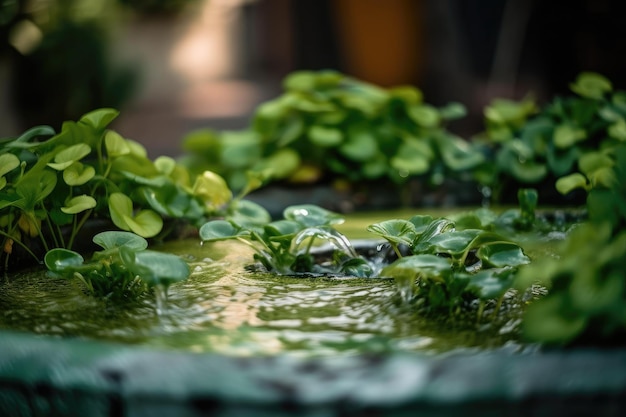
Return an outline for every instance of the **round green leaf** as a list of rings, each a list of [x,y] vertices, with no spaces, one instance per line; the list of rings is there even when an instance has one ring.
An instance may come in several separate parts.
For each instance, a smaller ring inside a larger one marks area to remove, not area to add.
[[[339,145],[343,140],[343,134],[339,129],[333,128],[318,125],[314,125],[309,128],[308,133],[309,140],[314,144],[319,146],[326,147],[331,147]]]
[[[200,240],[210,242],[230,239],[241,235],[241,229],[230,222],[225,220],[213,220],[202,225],[199,230]]]
[[[470,276],[469,281],[469,289],[479,296],[479,298],[485,300],[500,298],[507,290],[511,289],[516,276],[513,269],[497,270],[491,269],[489,270],[483,270]]]
[[[121,156],[126,155],[131,153],[131,149],[126,140],[120,135],[114,131],[107,131],[105,138],[105,145],[108,156],[112,158],[116,158]]]
[[[94,110],[82,116],[80,120],[88,123],[93,127],[98,130],[102,130],[114,119],[119,115],[119,111],[115,109],[111,108],[102,108],[100,109]]]
[[[423,105],[415,105],[408,107],[407,111],[409,116],[414,122],[420,126],[428,128],[432,128],[437,126],[440,121],[440,117],[437,109],[429,105],[421,104]]]
[[[197,177],[193,186],[192,191],[193,195],[201,197],[207,206],[219,206],[226,203],[232,199],[232,193],[224,179],[216,173],[209,171],[204,171],[201,175]]]
[[[48,163],[47,165],[56,170],[61,171],[65,169],[75,162],[78,161],[89,154],[92,151],[89,145],[83,143],[79,143],[71,146],[61,151],[55,155],[54,159],[54,163]]]
[[[588,185],[586,177],[579,173],[572,173],[572,174],[562,177],[557,180],[555,185],[558,192],[565,195],[577,188],[587,189]]]
[[[348,129],[348,136],[347,141],[340,146],[339,151],[348,158],[354,161],[365,161],[374,157],[379,152],[378,143],[374,135],[365,126],[361,126]]]
[[[240,227],[246,228],[260,226],[270,222],[271,220],[271,216],[267,210],[259,204],[249,200],[239,200],[233,203],[229,209],[229,214],[228,219]]]
[[[163,224],[163,219],[155,212],[151,210],[141,210],[135,217],[128,216],[124,216],[124,220],[129,227],[131,231],[143,237],[154,237],[162,230]]]
[[[2,177],[9,172],[16,168],[20,165],[20,161],[18,157],[10,153],[0,154],[0,177]]]
[[[599,74],[590,72],[584,72],[579,75],[574,83],[570,85],[571,90],[583,97],[594,99],[601,99],[604,95],[612,90],[612,84],[607,78]]]
[[[95,175],[95,168],[89,165],[84,165],[80,162],[74,162],[63,171],[63,178],[66,184],[73,186],[77,186],[82,185],[92,179]]]
[[[60,273],[69,268],[82,265],[84,262],[84,258],[79,253],[69,250],[61,248],[56,248],[47,252],[44,258],[44,262],[46,266],[50,271]]]
[[[477,257],[483,261],[483,265],[489,265],[498,268],[509,266],[517,266],[530,263],[530,258],[524,254],[522,248],[515,243],[505,242],[497,242],[481,246],[476,253]]]
[[[295,205],[285,208],[283,215],[285,219],[292,220],[297,222],[307,227],[319,226],[343,223],[344,220],[342,216],[338,214],[315,205],[305,204],[303,205]]]
[[[123,230],[130,230],[130,227],[124,218],[132,216],[133,211],[133,207],[132,200],[127,196],[121,193],[112,193],[109,197],[109,210],[113,223],[119,228]]]
[[[76,214],[95,207],[97,203],[93,197],[86,195],[82,195],[75,197],[66,202],[66,206],[60,208],[62,212],[68,214]]]
[[[415,279],[421,276],[431,277],[440,275],[451,271],[451,264],[449,260],[445,258],[430,254],[421,254],[419,255],[406,256],[397,260],[393,263],[382,269],[381,276],[386,277],[392,277],[397,280],[408,281]]]
[[[555,146],[562,149],[571,147],[576,143],[583,140],[587,138],[587,134],[584,129],[578,128],[573,126],[569,124],[562,124],[557,126],[554,132],[553,139]]]
[[[158,285],[162,285],[166,287],[176,282],[182,281],[188,278],[191,272],[189,266],[183,259],[176,255],[149,250],[135,252],[134,260],[129,269],[138,276],[151,287]],[[131,252],[125,248],[121,250],[126,253]]]
[[[369,225],[366,229],[368,232],[373,233],[384,238],[390,242],[401,244],[412,245],[416,237],[415,226],[412,222],[401,219],[392,219]]]
[[[96,234],[93,238],[93,242],[106,249],[110,249],[122,247],[126,247],[136,251],[143,250],[148,247],[148,242],[143,238],[134,233],[121,231],[107,231]]]

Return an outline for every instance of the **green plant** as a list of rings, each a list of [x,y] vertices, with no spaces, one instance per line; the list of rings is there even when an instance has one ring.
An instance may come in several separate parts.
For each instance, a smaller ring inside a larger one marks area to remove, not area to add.
[[[598,73],[581,73],[570,87],[575,96],[558,97],[540,110],[530,97],[518,103],[508,100],[496,100],[485,109],[486,131],[474,139],[473,144],[482,149],[488,156],[483,164],[473,171],[475,178],[482,184],[491,188],[493,192],[493,200],[498,201],[506,188],[514,189],[532,184],[548,184],[544,191],[549,190],[556,179],[573,173],[577,164],[585,166],[589,164],[589,154],[601,153],[626,140],[626,92],[614,90],[610,81]]]
[[[249,245],[255,250],[254,259],[260,262],[267,270],[282,274],[305,273],[343,273],[362,277],[372,275],[372,270],[365,260],[356,253],[347,238],[331,226],[344,221],[339,215],[314,205],[299,205],[287,207],[284,211],[284,218],[271,222],[269,214],[261,206],[256,206],[254,216],[232,217],[227,220],[213,220],[200,227],[200,238],[205,242],[213,242],[234,239]],[[334,249],[333,258],[324,265],[316,263],[312,248],[320,241],[329,243]]]
[[[97,297],[121,299],[126,298],[133,298],[153,288],[158,287],[165,289],[172,283],[187,279],[190,274],[190,268],[180,257],[170,254],[147,250],[148,242],[136,234],[128,232],[110,231],[100,233],[94,236],[93,241],[104,249],[94,252],[90,260],[86,262],[81,254],[66,249],[58,248],[50,250],[45,256],[45,264],[49,271],[49,275],[54,278],[78,279],[82,282],[89,293]]]
[[[462,104],[454,103],[439,109],[424,102],[421,91],[409,86],[386,89],[355,79],[334,71],[297,71],[286,77],[282,95],[259,106],[254,113],[252,125],[243,131],[220,132],[201,130],[191,133],[185,140],[184,147],[190,153],[184,161],[193,169],[210,169],[224,176],[233,189],[238,189],[246,181],[241,177],[246,170],[267,171],[272,179],[298,183],[309,183],[343,179],[352,184],[382,179],[402,185],[415,176],[425,177],[433,184],[440,184],[446,177],[470,170],[484,160],[482,154],[445,128],[445,123],[466,114]]]
[[[528,339],[550,345],[622,343],[626,340],[626,282],[623,271],[626,266],[626,146],[622,144],[614,149],[609,160],[595,154],[598,164],[582,164],[581,168],[586,176],[582,182],[574,181],[566,187],[561,183],[562,191],[568,192],[572,185],[587,189],[587,208],[589,220],[576,228],[560,247],[557,259],[548,258],[521,269],[516,284],[522,290],[537,282],[548,288],[548,295],[528,306],[523,323],[524,333]],[[597,182],[594,178],[602,178]]]
[[[497,303],[494,312],[498,312],[501,303],[506,292],[511,288],[517,267],[530,262],[519,245],[494,232],[472,228],[462,229],[457,227],[453,221],[445,218],[434,219],[426,215],[417,215],[407,220],[393,219],[370,225],[367,230],[387,240],[398,256],[398,260],[382,269],[381,275],[395,278],[404,298],[408,300],[416,300],[424,311],[437,311],[446,310],[450,312],[460,311],[463,304],[470,300],[479,300],[478,316],[481,317],[486,301],[496,299]]]
[[[205,172],[194,179],[187,170],[168,157],[160,157],[152,161],[139,143],[124,138],[106,127],[119,113],[113,109],[99,109],[85,115],[76,122],[65,122],[60,133],[47,126],[33,128],[16,138],[3,139],[0,143],[0,230],[6,266],[15,243],[39,261],[35,241],[44,252],[56,247],[72,249],[77,235],[88,219],[108,219],[118,228],[146,237],[164,236],[168,231],[163,224],[172,223],[172,228],[180,223],[198,226],[227,206],[233,196],[222,178],[211,172]]]

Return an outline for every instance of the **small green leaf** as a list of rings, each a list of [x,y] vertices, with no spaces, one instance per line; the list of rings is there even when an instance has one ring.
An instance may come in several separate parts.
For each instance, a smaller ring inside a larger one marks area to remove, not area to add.
[[[231,239],[244,234],[239,227],[237,227],[230,222],[225,220],[214,220],[203,224],[199,230],[199,236],[202,241],[211,242]]]
[[[451,262],[445,258],[430,254],[421,254],[419,255],[406,256],[397,260],[391,264],[382,269],[381,274],[382,277],[392,277],[397,280],[404,281],[410,281],[422,276],[427,277],[437,276],[451,271]]]
[[[89,154],[91,150],[90,146],[86,144],[80,143],[71,146],[61,151],[55,155],[54,159],[55,163],[48,163],[47,165],[56,170],[61,171],[65,169],[75,162],[78,161]]]
[[[415,226],[412,222],[400,219],[390,219],[370,225],[365,229],[369,232],[382,237],[391,242],[399,244],[412,245],[416,237]]]
[[[2,177],[9,172],[16,168],[20,165],[20,161],[18,157],[10,153],[0,154],[0,177]]]
[[[285,219],[292,220],[297,222],[307,227],[320,226],[343,223],[344,220],[342,216],[318,206],[309,204],[302,205],[295,205],[285,208],[283,215]]]
[[[95,207],[97,204],[96,200],[92,197],[87,195],[81,195],[73,198],[66,202],[66,206],[61,207],[61,211],[66,214],[76,214]]]
[[[327,147],[333,147],[339,145],[343,140],[343,134],[339,129],[333,128],[318,125],[314,125],[309,128],[308,133],[309,140],[314,144],[318,146]]]
[[[197,177],[193,186],[192,191],[193,195],[202,198],[206,205],[213,207],[218,207],[229,202],[232,198],[232,193],[224,179],[216,173],[209,171],[204,171],[201,175]]]
[[[118,227],[123,230],[130,230],[130,227],[125,220],[126,217],[132,216],[133,211],[133,207],[132,200],[127,196],[122,193],[112,193],[109,197],[109,209],[112,221]]]
[[[420,105],[416,105],[408,107],[407,111],[409,116],[414,122],[420,126],[427,128],[433,128],[437,126],[440,122],[440,116],[436,108],[425,104]]]
[[[111,108],[102,108],[90,112],[86,114],[81,117],[80,121],[87,123],[97,130],[102,130],[113,120],[119,115],[119,111],[115,109]]]
[[[105,145],[108,156],[112,158],[116,158],[121,156],[131,154],[131,149],[126,140],[120,135],[114,131],[107,131],[104,139],[105,141]]]
[[[568,148],[574,145],[574,144],[587,138],[587,133],[583,129],[575,127],[569,124],[562,124],[557,126],[554,132],[553,139],[554,143],[557,148],[563,149]]]
[[[89,165],[84,165],[80,162],[75,162],[63,170],[63,178],[66,184],[72,186],[77,186],[82,185],[92,179],[95,175],[95,168]]]
[[[500,268],[508,266],[517,266],[530,263],[530,258],[524,254],[522,248],[517,244],[509,242],[497,242],[485,245],[479,248],[476,254],[478,258],[482,260],[484,265],[489,265],[493,267]]]
[[[516,277],[515,270],[511,268],[507,269],[501,270],[490,269],[480,271],[470,276],[468,289],[478,295],[479,298],[483,300],[495,299],[500,297],[511,288]]]
[[[112,249],[124,246],[136,251],[145,250],[148,246],[148,242],[143,238],[135,233],[120,231],[106,231],[96,234],[93,238],[93,242],[105,249]]]
[[[120,249],[125,255],[125,259],[130,258],[134,253],[134,259],[129,268],[134,273],[138,276],[151,287],[162,285],[166,287],[176,282],[182,281],[188,278],[191,272],[189,266],[183,259],[176,255],[149,250],[135,252],[125,247]]]
[[[151,210],[140,210],[136,216],[124,216],[124,220],[129,227],[131,231],[143,237],[154,237],[162,230],[163,224],[163,219],[155,212]]]
[[[47,252],[44,258],[44,263],[50,271],[57,273],[61,273],[65,271],[69,268],[82,265],[84,262],[84,258],[79,253],[69,250],[61,248],[56,248]]]
[[[603,98],[604,95],[612,90],[612,84],[607,78],[599,74],[590,72],[584,72],[579,75],[574,83],[570,84],[571,90],[583,97],[599,100]]]
[[[271,221],[271,216],[267,210],[259,204],[249,200],[238,200],[229,206],[229,212],[228,219],[234,223],[241,227],[255,227],[263,225]]]
[[[587,189],[588,185],[586,177],[579,173],[572,173],[572,174],[562,177],[557,180],[555,185],[558,192],[565,195],[577,188]]]

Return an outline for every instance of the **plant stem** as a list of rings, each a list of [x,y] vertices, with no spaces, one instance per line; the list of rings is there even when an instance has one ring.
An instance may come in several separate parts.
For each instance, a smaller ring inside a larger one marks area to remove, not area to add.
[[[0,235],[1,235],[8,239],[13,240],[13,242],[18,244],[19,245],[31,256],[38,262],[42,262],[41,261],[25,244],[18,239],[15,239],[10,235],[5,232],[0,230]],[[7,259],[8,261],[8,256]]]

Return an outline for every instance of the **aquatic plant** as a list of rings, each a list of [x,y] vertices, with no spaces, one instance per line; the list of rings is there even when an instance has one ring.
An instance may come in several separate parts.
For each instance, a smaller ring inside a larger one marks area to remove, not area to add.
[[[581,164],[582,173],[571,177],[567,181],[580,175],[585,181],[572,180],[566,187],[562,182],[559,188],[564,192],[569,192],[573,185],[585,188],[588,192],[587,201],[588,220],[576,228],[562,244],[557,253],[558,259],[547,258],[521,269],[515,285],[523,290],[538,281],[549,289],[548,295],[528,306],[523,323],[524,334],[531,340],[553,345],[582,344],[608,344],[623,343],[626,338],[626,282],[623,271],[626,266],[626,145],[622,144],[604,155],[592,154],[598,164]]]
[[[222,220],[213,220],[203,225],[198,232],[203,242],[212,242],[235,239],[253,248],[255,252],[254,259],[262,264],[269,271],[284,274],[311,273],[341,273],[364,277],[370,276],[373,272],[367,261],[358,255],[347,238],[332,226],[343,222],[343,218],[337,214],[317,206],[304,204],[286,207],[281,220],[271,221],[269,213],[259,206],[255,206],[255,215],[245,217],[237,216]],[[312,249],[321,242],[328,243],[334,248],[331,261],[322,265],[316,262]]]
[[[444,218],[435,219],[428,215],[416,215],[407,220],[399,219],[392,219],[370,225],[367,230],[374,234],[387,240],[399,258],[381,270],[381,276],[394,277],[405,300],[415,301],[421,310],[428,312],[445,311],[457,313],[467,301],[479,300],[479,318],[487,300],[497,300],[495,312],[497,312],[506,292],[511,289],[517,268],[531,261],[518,244],[492,231],[473,228],[457,228],[454,221]]]
[[[83,283],[88,293],[97,297],[119,299],[132,298],[152,288],[160,288],[165,289],[171,284],[188,278],[191,269],[183,259],[175,255],[148,250],[148,242],[132,232],[109,231],[96,234],[92,241],[104,249],[94,252],[89,261],[85,262],[83,256],[77,252],[61,248],[56,248],[47,252],[45,256],[45,263],[52,278],[78,279]]]
[[[574,173],[577,165],[584,167],[596,164],[598,155],[626,140],[626,91],[614,90],[611,81],[598,73],[584,72],[569,86],[574,95],[555,98],[542,108],[530,96],[518,102],[498,98],[485,108],[486,130],[472,139],[472,145],[483,150],[486,156],[483,163],[472,171],[476,180],[492,189],[492,200],[498,202],[503,198],[503,191],[544,184],[543,191],[553,190],[554,181]],[[595,180],[603,181],[597,172]],[[570,177],[567,182],[575,181]]]
[[[0,234],[5,270],[16,245],[40,262],[40,253],[58,247],[72,250],[79,232],[89,219],[105,219],[112,223],[110,227],[132,232],[146,238],[161,236],[168,232],[166,223],[189,224],[197,227],[230,201],[232,194],[223,179],[210,171],[193,178],[186,169],[169,157],[161,157],[150,160],[144,147],[106,127],[119,113],[113,109],[99,109],[85,115],[76,122],[66,121],[58,134],[50,126],[38,126],[15,138],[0,140]]]
[[[471,169],[483,161],[482,154],[445,128],[446,123],[465,115],[465,106],[454,102],[440,109],[424,102],[421,90],[408,86],[385,89],[334,71],[296,71],[284,78],[284,94],[262,104],[256,109],[251,126],[240,131],[219,132],[208,129],[197,130],[189,134],[183,144],[188,153],[183,162],[193,170],[210,169],[225,177],[232,189],[238,189],[246,182],[242,174],[247,170],[268,171],[272,181],[285,181],[296,184],[343,180],[351,184],[381,179],[404,185],[410,178],[418,176],[425,178],[432,184],[439,184],[446,178]]]

